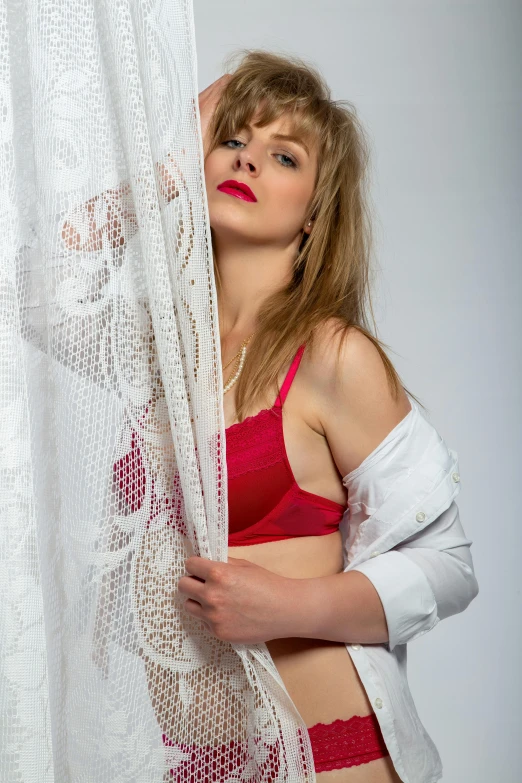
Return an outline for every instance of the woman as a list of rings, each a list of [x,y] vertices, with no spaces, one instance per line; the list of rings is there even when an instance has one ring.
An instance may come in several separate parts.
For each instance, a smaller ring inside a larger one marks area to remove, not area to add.
[[[229,563],[188,558],[187,575],[177,582],[187,609],[221,639],[243,643],[264,641],[291,697],[309,729],[318,783],[430,783],[441,778],[440,760],[415,711],[406,680],[406,643],[433,628],[440,619],[463,610],[478,593],[470,555],[454,501],[459,488],[456,456],[423,417],[367,323],[370,236],[364,181],[368,155],[364,133],[351,106],[332,101],[322,77],[301,60],[259,51],[248,52],[232,75],[221,77],[200,95],[206,183],[218,295],[229,485]],[[167,200],[177,195],[167,167],[160,167]],[[66,224],[62,237],[79,250],[74,230]],[[121,237],[112,221],[111,236]]]
[[[435,780],[438,757],[422,727],[411,748],[399,747],[388,707],[378,695],[370,701],[371,680],[355,662],[361,644],[375,646],[385,668],[391,640],[384,607],[393,608],[382,592],[394,589],[386,570],[414,571],[404,597],[403,622],[420,580],[425,593],[435,559],[425,558],[425,575],[417,563],[394,552],[344,573],[343,542],[339,527],[347,504],[347,486],[385,447],[396,456],[398,477],[409,447],[412,472],[416,463],[414,437],[421,444],[419,410],[364,320],[371,244],[363,182],[368,155],[363,133],[353,110],[330,100],[328,89],[318,73],[297,59],[256,51],[247,53],[237,69],[203,91],[200,101],[205,150],[205,173],[218,288],[229,484],[229,560],[217,574],[234,567],[234,588],[222,589],[221,612],[207,598],[220,582],[209,577],[208,563],[192,557],[177,587],[187,598],[186,607],[218,634],[233,641],[265,641],[278,670],[310,732],[318,781],[337,783]],[[407,630],[418,636],[449,613],[462,610],[477,593],[468,547],[453,504],[444,514],[445,530],[451,522],[459,567],[451,584],[454,611],[429,606],[427,626]],[[239,567],[247,561],[296,582],[300,589],[279,592],[260,571],[241,578]],[[375,498],[366,498],[365,505],[352,503],[347,552],[354,547],[357,526],[370,517]],[[437,551],[435,518],[423,544],[441,561],[452,556]],[[330,739],[329,757],[321,744],[326,733]],[[417,525],[425,521],[426,512],[418,511]],[[349,656],[345,642],[354,642]],[[409,755],[420,763],[403,761]]]

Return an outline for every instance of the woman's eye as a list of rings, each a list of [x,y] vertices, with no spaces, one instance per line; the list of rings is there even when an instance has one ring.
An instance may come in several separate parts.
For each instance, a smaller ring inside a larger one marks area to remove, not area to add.
[[[242,144],[244,144],[243,143],[236,139],[230,139],[232,140],[228,140],[222,143],[225,145],[227,145],[233,142],[235,143]]]
[[[291,164],[283,163],[284,167],[297,167],[297,165],[295,161],[287,155],[282,153],[276,155],[279,157],[286,158],[290,163]]]
[[[280,157],[286,159],[287,162],[283,162],[280,164],[284,167],[292,167],[297,168],[297,164],[294,159],[287,155],[283,153],[277,153],[275,157]],[[244,143],[236,139],[231,139],[223,142],[223,145],[227,146],[231,144],[239,144],[244,146]],[[235,146],[231,148],[236,148]]]

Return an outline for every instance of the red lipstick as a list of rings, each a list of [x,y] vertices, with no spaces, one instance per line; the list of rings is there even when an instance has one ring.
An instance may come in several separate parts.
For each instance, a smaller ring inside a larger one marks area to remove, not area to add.
[[[257,199],[251,189],[244,183],[233,180],[226,180],[216,187],[218,190],[236,197],[242,200],[256,203]]]

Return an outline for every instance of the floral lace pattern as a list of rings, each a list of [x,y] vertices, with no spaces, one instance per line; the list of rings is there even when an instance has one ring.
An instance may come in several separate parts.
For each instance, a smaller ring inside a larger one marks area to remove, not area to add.
[[[0,455],[0,711],[0,780],[18,783],[160,783],[171,768],[161,737],[164,731],[189,747],[216,746],[239,738],[243,743],[233,772],[226,754],[220,772],[222,783],[252,783],[267,768],[278,770],[271,783],[306,783],[313,763],[310,744],[296,738],[300,722],[264,645],[236,646],[218,639],[185,608],[177,587],[189,555],[227,560],[227,507],[219,327],[198,110],[194,24],[191,0],[111,0],[59,3],[51,0],[0,3],[0,413],[3,428]],[[208,774],[206,755],[194,753],[194,778]]]
[[[389,755],[381,733],[376,715],[373,713],[367,716],[354,716],[347,720],[339,719],[327,724],[318,723],[308,729],[316,773],[362,765]],[[248,764],[247,745],[232,741],[218,746],[207,745],[203,748],[174,742],[164,733],[161,738],[166,747],[171,777],[169,783],[183,783],[189,779],[193,783],[218,783],[226,778],[227,773],[235,772],[242,781]],[[257,771],[262,775],[254,780],[275,780],[279,771],[278,754],[275,749],[264,748],[264,758]],[[195,768],[194,764],[195,758],[205,756],[208,765],[205,770],[201,769],[197,777],[193,777]]]

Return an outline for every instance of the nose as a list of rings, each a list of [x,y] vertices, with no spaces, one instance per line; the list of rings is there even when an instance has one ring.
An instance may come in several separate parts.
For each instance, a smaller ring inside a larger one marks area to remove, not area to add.
[[[251,151],[243,147],[237,150],[237,156],[234,161],[234,169],[237,171],[247,171],[250,175],[258,173],[258,166],[254,163]]]

